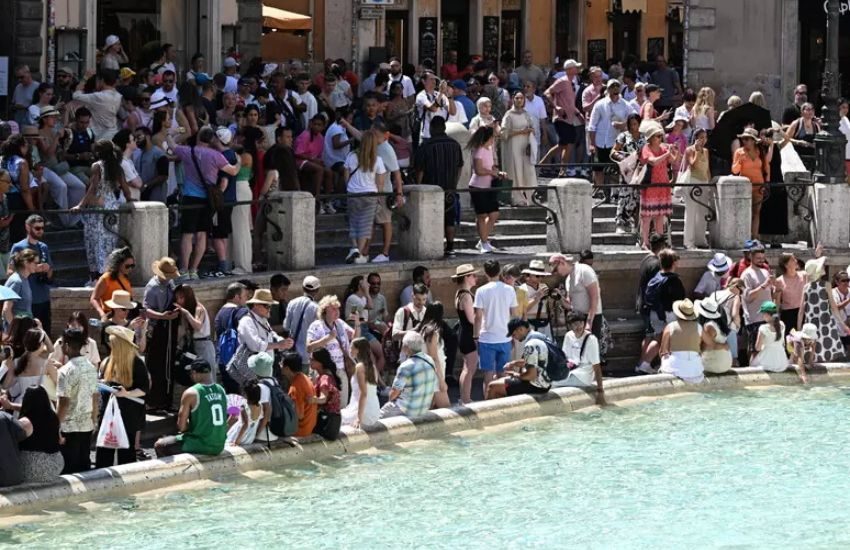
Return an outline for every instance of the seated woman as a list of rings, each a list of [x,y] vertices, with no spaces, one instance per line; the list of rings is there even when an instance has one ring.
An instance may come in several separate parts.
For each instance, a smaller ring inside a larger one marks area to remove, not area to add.
[[[553,382],[553,387],[579,387],[584,388],[597,387],[597,404],[604,404],[603,378],[599,353],[599,346],[598,339],[590,331],[586,330],[587,318],[586,314],[579,312],[571,312],[567,318],[567,325],[570,331],[565,335],[562,348],[566,357],[567,364],[570,369],[569,375],[563,380]]]
[[[762,315],[764,323],[759,328],[756,343],[756,350],[757,354],[753,361],[751,366],[757,366],[768,372],[782,372],[786,370],[789,364],[783,343],[783,336],[785,329],[785,324],[779,319],[778,308],[773,301],[765,301],[760,307],[759,311]]]
[[[696,302],[694,305],[701,331],[701,343],[703,368],[706,373],[719,374],[729,371],[732,367],[732,357],[727,340],[730,331],[722,307],[712,296]]]
[[[24,482],[45,482],[54,480],[60,475],[64,466],[64,460],[59,448],[59,420],[54,410],[47,392],[42,386],[32,386],[27,389],[23,397],[20,413],[20,419],[23,423],[25,418],[32,426],[32,434],[19,444],[21,465]]]
[[[790,354],[790,364],[799,366],[801,381],[806,384],[808,380],[807,371],[812,368],[816,359],[818,344],[818,328],[814,324],[805,323],[800,331],[792,328],[786,338],[787,346],[787,350]]]
[[[227,399],[228,403],[228,427],[226,445],[249,445],[255,441],[259,426],[264,417],[264,406],[260,403],[262,394],[259,382],[255,380],[248,380],[243,389],[245,397],[235,394],[229,394]]]
[[[702,360],[700,356],[700,338],[694,304],[688,299],[673,302],[673,313],[677,319],[669,323],[663,331],[660,352],[662,359],[660,373],[671,374],[688,383],[700,383],[704,381],[704,370]]]

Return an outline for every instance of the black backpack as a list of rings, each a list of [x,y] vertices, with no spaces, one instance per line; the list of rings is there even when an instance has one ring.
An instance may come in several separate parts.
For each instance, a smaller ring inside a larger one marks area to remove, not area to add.
[[[294,435],[298,427],[298,415],[294,403],[290,397],[284,393],[277,381],[271,378],[264,378],[259,380],[259,383],[265,385],[270,391],[271,416],[267,425],[270,432],[280,437],[286,437]]]
[[[645,313],[654,312],[658,315],[659,320],[665,320],[666,317],[661,298],[662,291],[669,278],[659,270],[649,281],[643,293],[643,307]]]
[[[550,381],[557,381],[565,379],[568,375],[570,371],[565,354],[562,349],[558,347],[555,343],[545,336],[532,334],[531,338],[537,340],[544,342],[547,348],[547,357],[546,371]]]

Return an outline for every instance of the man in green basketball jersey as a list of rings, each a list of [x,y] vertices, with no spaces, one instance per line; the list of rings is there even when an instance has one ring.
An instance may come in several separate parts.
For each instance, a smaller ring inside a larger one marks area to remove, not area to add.
[[[212,382],[211,367],[205,360],[197,359],[187,367],[194,385],[183,392],[177,421],[178,435],[163,437],[156,442],[155,449],[158,457],[170,456],[181,452],[204,455],[219,455],[224,448],[227,430],[227,396],[222,386]]]

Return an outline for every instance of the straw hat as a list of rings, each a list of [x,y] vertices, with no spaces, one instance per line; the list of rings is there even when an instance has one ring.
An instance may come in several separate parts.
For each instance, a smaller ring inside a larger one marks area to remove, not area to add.
[[[758,131],[753,128],[746,128],[742,133],[737,135],[738,139],[750,138],[751,139],[758,143],[760,140]]]
[[[716,253],[712,259],[707,265],[707,269],[715,273],[723,273],[728,272],[732,265],[732,261],[729,257],[722,253]]]
[[[152,270],[154,274],[163,279],[168,280],[174,279],[180,276],[175,260],[169,257],[164,257],[152,263]]]
[[[106,333],[111,336],[114,336],[123,340],[130,344],[134,347],[137,347],[134,341],[135,335],[135,331],[129,328],[117,325],[113,325],[106,328]]]
[[[270,306],[279,303],[273,299],[270,289],[257,289],[254,293],[252,298],[245,303],[249,305],[252,304],[261,304]]]
[[[639,130],[644,136],[647,141],[653,136],[658,135],[664,136],[665,130],[659,122],[650,120],[646,120],[641,123]]]
[[[478,274],[479,272],[473,265],[469,264],[464,264],[456,267],[456,273],[450,278],[455,281],[461,281],[465,277],[469,275]]]
[[[39,120],[52,116],[61,116],[61,112],[51,105],[47,105],[40,108],[39,117],[38,115]]]
[[[694,310],[694,305],[690,299],[684,299],[673,303],[673,312],[676,317],[686,321],[694,321],[697,317]]]
[[[131,296],[128,291],[120,290],[115,290],[112,295],[111,299],[106,301],[105,305],[111,309],[134,309],[138,306],[136,302],[131,301]]]
[[[542,277],[546,277],[551,275],[551,273],[546,271],[544,262],[541,260],[532,260],[529,264],[528,268],[523,270],[521,274],[532,275]]]
[[[826,256],[809,260],[805,264],[805,270],[809,282],[814,282],[820,280],[825,273],[825,269],[824,265],[827,259]]]
[[[699,315],[708,319],[719,319],[722,315],[721,307],[720,306],[714,297],[708,297],[698,301],[694,305],[694,311]]]

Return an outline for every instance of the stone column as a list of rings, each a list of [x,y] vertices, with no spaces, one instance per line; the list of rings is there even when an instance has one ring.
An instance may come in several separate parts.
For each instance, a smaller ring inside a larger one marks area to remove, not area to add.
[[[131,275],[131,282],[137,286],[144,286],[153,274],[151,267],[153,262],[169,254],[169,216],[168,209],[163,202],[145,202],[141,201],[130,203],[126,206],[127,212],[120,214],[119,225],[119,234],[129,243],[135,258],[136,268]]]
[[[459,172],[457,183],[457,189],[461,190],[468,189],[468,186],[472,171],[473,161],[471,151],[466,147],[471,137],[469,130],[459,123],[453,122],[446,122],[446,134],[459,143],[461,147],[464,165]],[[460,193],[461,207],[466,210],[472,209],[471,201],[469,193]]]
[[[238,20],[240,27],[238,44],[240,48],[240,53],[242,56],[243,64],[254,57],[261,55],[262,21],[262,9],[263,5],[261,0],[237,0],[238,14]],[[209,70],[219,70],[219,52],[207,52],[208,59],[213,61]]]
[[[555,225],[547,225],[547,251],[554,252],[575,253],[591,247],[593,214],[592,209],[592,184],[587,180],[571,178],[550,180],[549,186],[556,189],[548,189],[547,207],[555,211],[557,217]]]
[[[315,198],[308,192],[277,192],[271,194],[269,202],[263,207],[267,218],[264,239],[266,249],[268,269],[272,271],[309,269],[315,266],[316,229],[315,231]]]
[[[409,187],[403,212],[410,219],[410,228],[406,231],[400,231],[398,235],[399,254],[402,258],[412,260],[431,260],[443,258],[444,252],[444,239],[445,235],[444,220],[444,193],[440,187],[431,185],[415,185]]]
[[[847,207],[850,202],[850,188],[845,184],[828,184],[816,183],[814,187],[815,201],[815,220],[816,224],[813,233],[813,244],[821,243],[824,247],[846,249],[850,240],[850,226],[847,219]]]
[[[715,229],[711,234],[712,241],[711,245],[716,248],[732,250],[739,249],[745,241],[751,238],[752,204],[752,186],[748,178],[730,176],[720,178],[717,184],[717,195],[718,199],[717,218]]]

